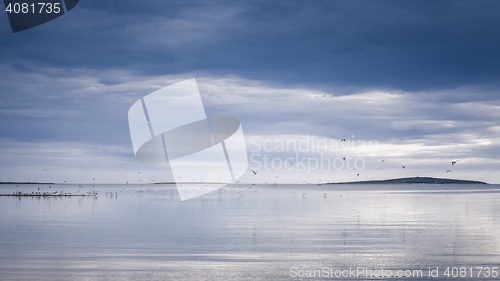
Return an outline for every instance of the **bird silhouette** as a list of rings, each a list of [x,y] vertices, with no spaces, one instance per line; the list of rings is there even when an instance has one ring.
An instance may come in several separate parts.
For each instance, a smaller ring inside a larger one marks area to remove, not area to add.
[[[452,166],[456,164],[457,164],[457,162],[461,161],[459,160],[455,160],[451,162]]]
[[[253,170],[252,171],[252,172],[255,176],[257,173],[257,172]]]
[[[340,140],[342,141],[340,142],[345,142],[347,140],[344,138]]]
[[[404,169],[405,169],[405,166],[400,166]]]
[[[452,172],[451,171],[451,170],[447,170],[446,173]]]
[[[346,157],[342,157],[343,160],[346,160]]]
[[[380,161],[383,163],[386,161],[384,160]]]
[[[293,165],[293,163],[289,161],[289,163],[292,167]]]

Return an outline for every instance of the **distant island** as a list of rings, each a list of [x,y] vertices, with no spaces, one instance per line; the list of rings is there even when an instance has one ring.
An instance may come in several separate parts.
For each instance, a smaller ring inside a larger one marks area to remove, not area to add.
[[[412,177],[408,178],[403,178],[383,180],[358,181],[350,182],[328,183],[329,184],[487,184],[487,183],[479,181],[464,180],[452,179],[437,178],[427,177]]]
[[[440,178],[426,177],[411,177],[407,178],[402,178],[383,180],[354,181],[350,182],[322,183],[325,184],[335,184],[339,185],[344,184],[482,184],[487,185],[488,183],[480,181],[465,180],[453,179]],[[152,183],[145,183],[148,184],[160,185],[171,184],[221,184],[223,183],[211,182],[156,182]],[[55,185],[58,183],[42,182],[0,182],[0,184],[11,184],[22,185],[32,184],[45,185]]]
[[[0,184],[17,184],[21,185],[34,184],[54,184],[56,183],[52,183],[38,182],[0,182]]]

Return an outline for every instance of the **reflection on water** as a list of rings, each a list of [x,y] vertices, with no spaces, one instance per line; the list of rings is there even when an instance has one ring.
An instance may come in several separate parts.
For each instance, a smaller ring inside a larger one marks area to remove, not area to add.
[[[432,185],[392,186],[334,186],[296,185],[276,186],[244,185],[232,186],[192,200],[181,202],[174,185],[115,186],[41,185],[6,186],[0,186],[0,194],[11,194],[15,191],[29,192],[54,190],[73,193],[95,192],[95,196],[51,197],[0,197],[0,280],[295,280],[290,276],[293,271],[323,269],[343,270],[352,267],[367,267],[373,269],[422,269],[426,275],[428,268],[491,266],[500,267],[500,195],[499,186],[436,186]],[[464,188],[486,188],[494,190],[464,190]],[[336,278],[302,278],[309,280],[327,280]],[[440,273],[440,280],[451,280]]]

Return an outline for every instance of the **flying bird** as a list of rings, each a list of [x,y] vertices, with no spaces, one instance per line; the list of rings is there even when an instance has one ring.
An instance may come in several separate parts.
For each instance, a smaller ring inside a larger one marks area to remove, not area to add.
[[[404,169],[405,169],[405,166],[400,166]]]
[[[293,163],[289,161],[289,163],[292,167],[293,165]]]
[[[452,172],[451,171],[451,170],[447,170],[446,173]]]
[[[386,161],[384,160],[381,161],[382,163]]]
[[[342,141],[340,142],[345,142],[347,140],[344,138],[340,140]]]
[[[456,161],[452,161],[451,164],[454,165],[461,160],[454,160]]]
[[[252,171],[252,172],[255,176],[257,173],[257,172],[253,170]]]
[[[357,176],[361,175],[359,174],[358,172]]]

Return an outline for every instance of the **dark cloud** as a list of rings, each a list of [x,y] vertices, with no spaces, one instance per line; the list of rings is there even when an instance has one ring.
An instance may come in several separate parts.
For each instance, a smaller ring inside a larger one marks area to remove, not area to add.
[[[14,64],[23,59],[60,67],[124,68],[146,75],[178,74],[200,71],[214,75],[237,75],[245,78],[306,84],[327,84],[339,86],[380,87],[408,90],[440,89],[465,85],[496,85],[500,71],[500,39],[496,34],[500,25],[500,1],[316,1],[312,2],[268,1],[237,2],[229,1],[204,2],[200,1],[124,1],[117,2],[101,1],[83,1],[78,7],[69,14],[43,26],[17,34],[9,34],[6,26],[2,27],[1,61]]]

